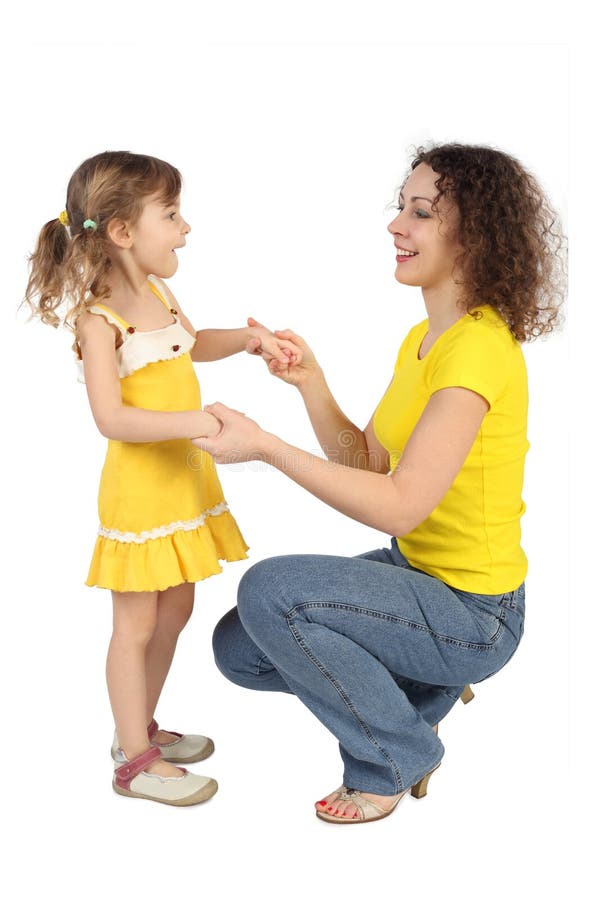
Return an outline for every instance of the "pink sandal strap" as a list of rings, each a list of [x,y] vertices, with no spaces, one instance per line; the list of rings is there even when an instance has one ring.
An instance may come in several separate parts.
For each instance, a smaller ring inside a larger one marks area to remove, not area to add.
[[[131,781],[139,774],[150,764],[161,757],[161,750],[157,747],[153,747],[138,756],[115,769],[114,775],[116,784],[125,790],[129,790]]]

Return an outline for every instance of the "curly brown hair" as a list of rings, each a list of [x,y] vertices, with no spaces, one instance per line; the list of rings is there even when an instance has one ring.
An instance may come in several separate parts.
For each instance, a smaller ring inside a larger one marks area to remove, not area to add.
[[[23,302],[28,304],[33,315],[39,316],[43,322],[56,328],[62,321],[56,310],[66,303],[64,324],[76,334],[78,318],[87,307],[111,295],[106,276],[111,268],[107,224],[116,217],[134,224],[141,214],[145,199],[152,194],[160,193],[160,199],[166,204],[173,202],[180,194],[182,181],[179,171],[170,164],[154,157],[122,151],[106,151],[84,161],[71,176],[67,189],[66,210],[68,225],[63,224],[60,217],[49,221],[42,227],[34,252],[29,256],[30,274]],[[78,343],[76,339],[72,348],[80,358]],[[83,226],[90,219],[95,227]]]
[[[438,191],[432,208],[436,209],[442,196],[453,204],[458,214],[455,236],[461,249],[455,261],[455,271],[459,273],[465,311],[475,317],[474,308],[485,303],[495,307],[507,323],[517,342],[530,341],[553,330],[561,323],[559,312],[566,292],[566,241],[557,215],[534,176],[515,158],[495,148],[454,143],[416,148],[411,163],[411,172],[421,163],[429,165],[439,176],[434,183]]]

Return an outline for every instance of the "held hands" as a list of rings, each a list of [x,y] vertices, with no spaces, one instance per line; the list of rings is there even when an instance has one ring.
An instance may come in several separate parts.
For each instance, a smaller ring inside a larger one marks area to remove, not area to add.
[[[268,437],[267,433],[263,431],[257,423],[240,412],[218,402],[204,407],[204,412],[212,414],[222,425],[220,432],[213,437],[200,437],[191,439],[193,444],[212,455],[215,461],[219,463],[235,463],[250,460],[264,458],[266,454]]]
[[[285,361],[279,356],[265,354],[258,351],[265,361],[271,374],[292,385],[300,387],[321,370],[311,349],[302,338],[290,330],[277,330],[272,334],[279,342],[286,356]],[[256,320],[250,317],[247,322],[249,326],[263,328]],[[248,352],[256,352],[249,349],[252,340],[247,347]]]
[[[289,340],[279,337],[250,316],[247,320],[249,337],[245,350],[252,355],[259,355],[268,363],[274,360],[278,360],[282,366],[294,365],[302,360],[300,349]]]

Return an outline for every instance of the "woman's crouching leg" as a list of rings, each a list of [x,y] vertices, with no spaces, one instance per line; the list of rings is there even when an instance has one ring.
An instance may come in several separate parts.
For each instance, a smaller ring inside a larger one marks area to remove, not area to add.
[[[219,622],[214,630],[212,643],[215,661],[219,670],[227,679],[240,686],[256,690],[277,691],[292,693],[287,684],[262,650],[251,640],[240,621],[237,606],[228,612]]]

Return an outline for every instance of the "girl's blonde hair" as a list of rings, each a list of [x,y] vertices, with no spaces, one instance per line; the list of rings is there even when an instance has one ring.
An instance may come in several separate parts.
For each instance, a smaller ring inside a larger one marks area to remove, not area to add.
[[[106,151],[84,161],[71,176],[67,189],[66,210],[68,225],[63,225],[64,215],[51,220],[42,227],[34,252],[29,256],[30,272],[24,301],[43,322],[56,328],[62,322],[56,310],[64,303],[68,306],[63,323],[76,334],[77,320],[86,308],[94,303],[109,298],[111,291],[106,279],[111,267],[107,226],[110,221],[118,218],[133,224],[139,219],[146,197],[158,193],[165,204],[173,202],[181,193],[181,176],[178,170],[163,160],[126,151]],[[80,357],[76,339],[72,349]]]

